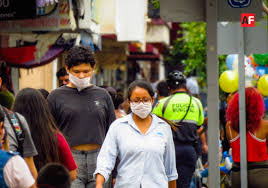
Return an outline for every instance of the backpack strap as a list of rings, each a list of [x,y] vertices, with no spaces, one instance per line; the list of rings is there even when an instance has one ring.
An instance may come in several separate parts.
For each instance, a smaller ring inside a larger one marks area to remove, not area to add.
[[[20,154],[22,158],[23,156],[23,145],[25,136],[24,131],[22,128],[22,124],[20,119],[18,117],[16,113],[12,114],[13,116],[14,117],[10,117],[10,113],[4,108],[2,106],[2,109],[6,116],[10,124],[13,131],[14,131],[18,144],[18,148],[17,150]],[[20,132],[16,129],[12,120],[11,119],[11,118],[17,120],[18,120],[18,124],[20,128],[21,132]]]
[[[171,95],[165,102],[162,109],[162,117],[164,117],[164,114],[168,105],[169,101],[176,95]]]

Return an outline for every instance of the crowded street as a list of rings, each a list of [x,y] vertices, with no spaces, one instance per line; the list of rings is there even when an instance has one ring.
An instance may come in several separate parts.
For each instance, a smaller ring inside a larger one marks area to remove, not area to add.
[[[26,0],[0,0],[0,188],[268,188],[268,183],[268,11],[268,0]]]

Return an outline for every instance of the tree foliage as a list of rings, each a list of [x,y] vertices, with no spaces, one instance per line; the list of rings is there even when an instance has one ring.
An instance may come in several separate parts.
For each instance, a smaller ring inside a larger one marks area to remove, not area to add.
[[[183,29],[180,31],[181,37],[176,39],[173,47],[165,58],[165,62],[170,65],[173,65],[180,62],[184,65],[184,73],[187,75],[192,74],[196,72],[198,79],[199,85],[200,83],[201,88],[206,88],[207,79],[206,74],[207,76],[206,67],[206,23],[202,22],[191,22],[187,23],[181,23],[180,26]],[[225,56],[219,56],[219,73],[221,73],[227,69],[225,62]]]

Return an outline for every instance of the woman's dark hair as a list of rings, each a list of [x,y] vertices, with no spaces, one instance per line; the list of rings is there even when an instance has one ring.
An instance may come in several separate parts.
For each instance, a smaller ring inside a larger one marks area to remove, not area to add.
[[[122,95],[120,94],[116,94],[116,95],[113,102],[114,102],[114,107],[116,110],[119,109],[120,103],[121,105],[124,101],[124,99]]]
[[[46,100],[38,90],[31,88],[25,88],[20,91],[17,95],[14,102],[13,111],[19,113],[24,116],[29,125],[29,126],[34,143],[38,152],[38,155],[34,157],[34,161],[36,166],[38,170],[46,164],[50,162],[60,162],[58,146],[58,139],[57,134],[58,130],[53,118],[50,112],[48,104]]]
[[[105,89],[110,95],[112,99],[114,106],[114,107],[116,110],[120,107],[118,106],[124,102],[124,98],[119,94],[117,92],[113,87],[102,85],[103,86],[98,86]]]
[[[146,81],[142,80],[135,80],[137,81],[133,81],[129,86],[128,91],[128,99],[130,99],[132,92],[136,87],[139,87],[144,89],[148,91],[149,95],[153,98],[154,94],[153,88],[152,88],[151,84]]]
[[[47,90],[43,89],[38,89],[38,91],[42,94],[45,99],[47,99],[47,98],[49,94],[49,92]]]
[[[68,68],[69,69],[74,66],[76,66],[82,64],[90,64],[92,68],[93,68],[95,64],[95,60],[91,49],[90,47],[80,46],[73,46],[68,52],[68,54],[65,60],[65,63]]]

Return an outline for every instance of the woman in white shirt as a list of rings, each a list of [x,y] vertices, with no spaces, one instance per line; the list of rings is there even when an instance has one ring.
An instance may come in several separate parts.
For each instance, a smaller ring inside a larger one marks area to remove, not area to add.
[[[176,188],[176,182],[177,176],[174,146],[171,129],[169,125],[164,121],[151,113],[154,93],[151,85],[147,82],[138,80],[130,84],[128,91],[128,98],[132,112],[132,113],[122,118],[118,119],[112,123],[107,134],[98,157],[96,170],[94,174],[96,177],[96,188],[102,188],[103,183],[108,180],[110,174],[114,167],[117,156],[119,159],[119,163],[117,169],[118,175],[117,173],[115,188],[146,188],[150,187],[157,188]]]

